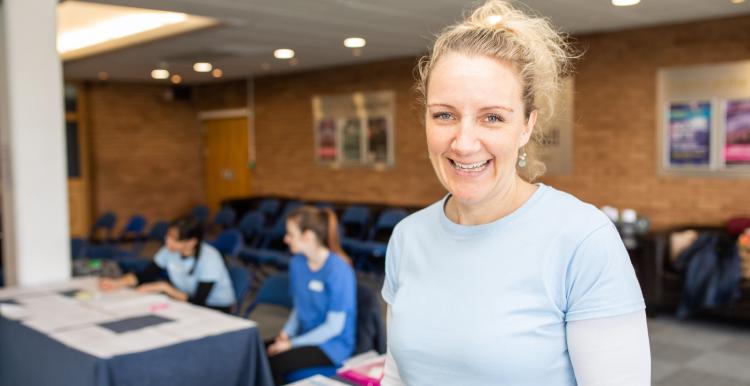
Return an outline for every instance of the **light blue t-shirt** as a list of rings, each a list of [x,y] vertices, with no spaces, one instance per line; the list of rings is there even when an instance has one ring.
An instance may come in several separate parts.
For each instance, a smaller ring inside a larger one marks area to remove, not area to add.
[[[339,256],[331,253],[321,268],[316,271],[311,271],[304,255],[297,255],[292,258],[289,265],[290,283],[290,290],[293,300],[297,318],[298,328],[295,335],[304,335],[324,323],[329,312],[343,312],[346,316],[343,331],[337,336],[319,345],[320,349],[329,357],[333,363],[338,365],[351,356],[355,347],[356,321],[356,279],[353,269]]]
[[[196,259],[192,257],[183,258],[179,252],[172,252],[163,246],[154,257],[155,264],[167,271],[170,281],[176,288],[192,297],[197,289],[199,282],[214,282],[213,286],[206,301],[206,306],[217,307],[226,307],[235,304],[235,295],[229,274],[222,256],[215,248],[202,242],[198,263],[191,275],[190,271],[195,264]]]
[[[571,321],[615,316],[643,310],[645,306],[640,288],[627,253],[617,232],[610,220],[596,208],[568,194],[540,184],[537,190],[524,205],[504,218],[488,224],[465,226],[454,223],[444,215],[444,199],[406,218],[395,229],[387,250],[386,277],[382,295],[391,308],[392,318],[388,333],[388,346],[397,363],[401,377],[409,386],[432,385],[464,385],[563,386],[576,384],[566,342],[566,322]]]

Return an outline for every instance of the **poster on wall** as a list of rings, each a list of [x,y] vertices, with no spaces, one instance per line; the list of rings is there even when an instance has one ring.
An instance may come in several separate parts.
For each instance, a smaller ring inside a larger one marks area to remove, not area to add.
[[[386,116],[378,116],[374,117],[368,118],[367,132],[368,144],[368,161],[372,163],[384,163],[388,161],[388,124]]]
[[[342,162],[359,162],[361,159],[361,121],[359,117],[351,117],[339,120],[341,129],[340,131],[342,140],[343,154]]]
[[[328,163],[338,166],[353,166],[366,165],[378,168],[394,164],[393,138],[393,116],[395,108],[395,93],[389,90],[384,91],[360,92],[340,95],[313,96],[312,102],[316,149],[315,153],[319,162]]]
[[[689,103],[679,102],[671,102],[669,108],[669,163],[673,166],[710,166],[710,160],[711,103],[707,101],[697,101]]]
[[[335,160],[337,155],[336,131],[335,120],[328,118],[318,120],[317,125],[318,140],[317,151],[317,156],[320,161],[330,161]]]
[[[730,100],[726,102],[725,109],[725,135],[724,160],[727,165],[750,165],[750,99],[743,99],[741,100]]]

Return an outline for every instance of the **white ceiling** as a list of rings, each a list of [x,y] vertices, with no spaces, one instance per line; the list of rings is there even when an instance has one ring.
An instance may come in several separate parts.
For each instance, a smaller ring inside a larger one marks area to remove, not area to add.
[[[219,19],[223,25],[65,63],[65,74],[68,79],[95,79],[100,71],[107,72],[111,80],[152,81],[148,74],[161,62],[167,62],[171,72],[180,74],[185,82],[192,83],[211,81],[211,75],[195,73],[192,69],[192,62],[209,61],[223,70],[225,79],[301,70],[415,55],[425,52],[433,35],[445,26],[455,21],[477,2],[454,0],[95,0],[101,3],[180,12]],[[750,0],[736,6],[728,0],[643,0],[639,5],[623,8],[611,6],[610,0],[524,0],[526,5],[551,19],[559,27],[573,34],[579,34],[750,14]],[[343,38],[360,35],[368,40],[361,57],[354,57],[351,50],[342,45]],[[274,59],[272,53],[276,48],[293,48],[298,62],[294,67],[287,61]]]

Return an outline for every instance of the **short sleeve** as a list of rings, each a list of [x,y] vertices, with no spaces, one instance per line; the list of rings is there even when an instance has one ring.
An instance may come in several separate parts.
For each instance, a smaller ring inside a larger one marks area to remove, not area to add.
[[[329,289],[329,307],[328,312],[347,312],[355,309],[356,299],[356,288],[354,272],[348,264],[343,263],[343,258],[340,263],[335,266],[337,274],[332,276],[328,281],[327,285]]]
[[[154,263],[160,268],[166,270],[168,265],[169,255],[170,253],[166,247],[167,246],[162,246],[157,252],[154,257]]]
[[[198,266],[196,268],[196,279],[200,282],[219,282],[223,276],[226,267],[222,257],[215,249],[204,247],[197,262]]]
[[[392,234],[387,246],[385,262],[385,278],[381,294],[387,304],[392,305],[395,300],[395,297],[398,290],[398,271],[400,250],[401,228],[397,225]]]
[[[616,316],[642,310],[645,308],[643,296],[628,254],[617,231],[612,223],[607,223],[594,231],[583,240],[576,250],[568,266],[565,283],[566,297],[565,321],[572,321]]]

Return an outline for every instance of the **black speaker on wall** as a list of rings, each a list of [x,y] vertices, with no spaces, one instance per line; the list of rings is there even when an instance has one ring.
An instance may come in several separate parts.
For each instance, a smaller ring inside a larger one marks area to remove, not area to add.
[[[180,85],[176,85],[171,87],[172,95],[174,101],[190,101],[192,97],[192,88],[189,86]]]

